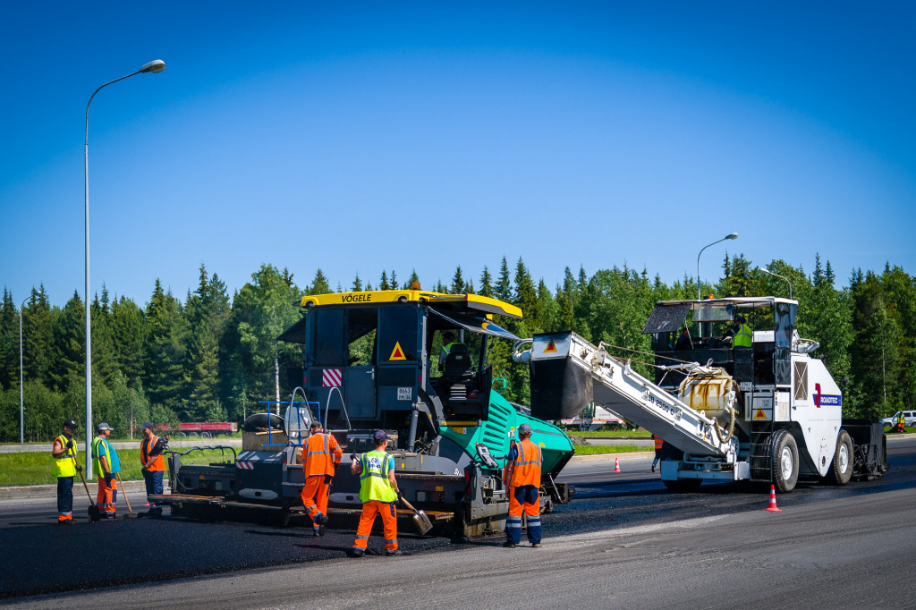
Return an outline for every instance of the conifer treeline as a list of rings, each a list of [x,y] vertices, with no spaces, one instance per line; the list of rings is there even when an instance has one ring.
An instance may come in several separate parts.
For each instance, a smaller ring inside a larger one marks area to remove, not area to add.
[[[107,421],[120,432],[149,419],[156,422],[241,420],[246,413],[265,409],[258,402],[275,399],[278,377],[282,399],[288,396],[286,365],[300,366],[301,346],[276,343],[275,338],[299,318],[295,303],[304,295],[333,291],[320,268],[307,286],[297,287],[290,271],[265,264],[230,298],[224,282],[201,266],[199,285],[181,301],[157,280],[145,308],[124,296],[112,298],[105,287],[92,303],[93,409],[95,421]],[[844,391],[844,415],[876,417],[916,405],[916,279],[898,267],[886,266],[882,273],[853,271],[847,288],[838,288],[830,262],[822,266],[819,256],[811,275],[778,259],[767,267],[791,280],[794,297],[799,300],[798,326],[801,336],[821,342],[819,352]],[[526,314],[524,320],[507,322],[505,326],[523,338],[536,332],[572,329],[592,341],[649,352],[651,338],[640,331],[657,300],[696,298],[696,280],[686,276],[670,285],[628,267],[599,270],[589,277],[581,267],[576,276],[567,267],[562,282],[551,290],[542,279],[537,283],[520,257],[512,269],[504,257],[494,275],[486,266],[476,282],[459,266],[447,286],[440,281],[423,288],[452,293],[474,292],[518,304]],[[44,286],[33,292],[22,309],[26,440],[49,440],[66,417],[81,421],[84,410],[84,304],[77,293],[61,308],[51,306]],[[14,296],[4,287],[0,323],[0,442],[19,440],[19,313]],[[722,277],[715,285],[703,285],[703,293],[721,296],[789,296],[786,282],[761,273],[742,255],[724,260]],[[511,344],[498,340],[489,352],[495,376],[508,379],[508,399],[525,404],[529,399],[527,368],[511,363]],[[357,275],[349,286],[336,285],[337,292],[405,288],[420,280],[414,271],[402,284],[394,271],[383,271],[375,286]]]

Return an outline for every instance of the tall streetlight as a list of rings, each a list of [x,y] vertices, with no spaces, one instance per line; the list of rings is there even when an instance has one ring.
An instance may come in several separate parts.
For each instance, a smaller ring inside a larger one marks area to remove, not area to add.
[[[790,281],[785,277],[781,275],[775,273],[763,267],[759,267],[758,270],[764,274],[771,275],[777,277],[786,281],[789,286],[790,300],[792,299],[792,286]]]
[[[91,337],[90,314],[90,266],[89,243],[89,200],[88,177],[88,145],[89,111],[92,99],[102,88],[140,73],[160,73],[166,68],[166,64],[161,60],[154,60],[143,65],[138,71],[108,82],[97,88],[90,97],[86,110],[84,157],[85,211],[85,342],[86,418],[86,449],[85,453],[86,465],[85,472],[87,479],[92,480],[91,458],[92,424],[91,385]]]
[[[23,300],[19,310],[19,335],[20,357],[20,443],[24,445],[24,400],[23,385],[24,381],[23,364],[23,309],[25,303],[31,296]],[[40,290],[35,293],[36,296],[41,295],[41,291]]]
[[[738,238],[738,233],[731,233],[725,237],[704,247],[704,248],[699,251],[697,262],[697,272],[698,294],[698,300],[702,300],[701,293],[700,270],[700,257],[703,251],[707,248],[711,246],[727,240],[734,240]]]

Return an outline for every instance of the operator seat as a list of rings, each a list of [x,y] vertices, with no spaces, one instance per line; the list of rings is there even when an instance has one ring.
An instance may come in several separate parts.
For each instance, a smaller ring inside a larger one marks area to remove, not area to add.
[[[452,346],[446,358],[443,369],[443,375],[448,392],[448,400],[467,400],[469,385],[473,385],[474,375],[470,353],[467,346],[463,344],[457,344]]]

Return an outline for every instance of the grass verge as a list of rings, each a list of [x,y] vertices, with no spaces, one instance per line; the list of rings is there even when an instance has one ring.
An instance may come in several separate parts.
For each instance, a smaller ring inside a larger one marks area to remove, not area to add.
[[[643,452],[653,452],[655,448],[647,447],[642,447],[630,445],[575,445],[575,455],[586,455],[609,454],[620,453]]]
[[[586,437],[613,438],[651,438],[651,433],[646,430],[609,430],[589,431],[567,430],[566,432],[569,436]]]
[[[0,454],[0,486],[15,486],[57,483],[53,473],[53,461],[49,453],[22,453]],[[121,466],[120,476],[125,481],[142,479],[139,449],[118,450]],[[219,451],[209,450],[207,451],[195,451],[182,458],[182,464],[203,464],[214,462],[232,461],[232,452],[228,451],[223,454]],[[83,463],[84,455],[80,454],[80,462]]]

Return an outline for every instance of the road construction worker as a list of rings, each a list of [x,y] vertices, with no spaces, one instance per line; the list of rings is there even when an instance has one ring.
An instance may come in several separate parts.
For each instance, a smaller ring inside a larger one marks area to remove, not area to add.
[[[353,459],[351,466],[351,473],[360,477],[360,497],[363,507],[352,552],[354,557],[362,557],[366,551],[369,537],[376,515],[381,515],[384,527],[386,556],[398,555],[396,507],[399,491],[395,475],[395,460],[386,451],[388,437],[384,430],[377,430],[374,435],[375,450]]]
[[[141,430],[145,438],[141,443],[141,459],[142,469],[148,500],[145,506],[150,507],[149,496],[163,494],[163,478],[166,467],[164,458],[165,440],[155,435],[153,431],[153,423],[146,422],[141,425]],[[157,511],[161,511],[161,506]]]
[[[746,319],[742,316],[736,316],[736,324],[730,332],[733,336],[732,345],[734,347],[752,347],[752,331],[746,323]]]
[[[52,448],[52,456],[54,460],[54,472],[57,479],[57,497],[58,523],[64,525],[72,524],[73,487],[74,477],[82,470],[77,460],[77,449],[73,437],[77,427],[76,422],[71,419],[64,422],[63,427],[63,433],[55,439]]]
[[[447,357],[451,351],[452,348],[457,345],[464,345],[459,341],[458,341],[455,334],[448,330],[443,336],[444,345],[440,351],[438,363],[440,371],[444,368]]]
[[[687,350],[692,349],[692,342],[690,337],[688,328],[684,327],[675,345],[675,350]]]
[[[97,425],[98,436],[93,440],[92,448],[93,470],[98,479],[98,490],[96,503],[100,510],[102,518],[114,518],[116,512],[117,490],[117,483],[116,474],[120,472],[120,461],[116,451],[108,440],[112,429],[107,423],[103,422]]]
[[[542,449],[530,440],[532,429],[529,424],[523,424],[517,429],[520,442],[512,444],[504,474],[504,484],[508,488],[510,501],[506,526],[507,540],[504,544],[505,547],[514,548],[520,543],[523,511],[527,516],[527,537],[533,547],[540,547],[542,534],[540,519],[539,490],[541,479]]]
[[[335,472],[336,466],[340,464],[343,452],[334,436],[324,432],[321,423],[313,422],[310,426],[311,435],[304,444],[302,450],[302,461],[305,484],[301,493],[303,504],[313,523],[314,536],[323,536],[327,517],[330,484]]]
[[[651,467],[651,471],[654,472],[660,460],[662,447],[664,442],[661,438],[653,434],[651,436],[654,442],[654,451],[655,449],[654,459]]]
[[[904,432],[905,424],[905,415],[903,411],[899,411],[897,415],[897,424],[895,430],[897,432]]]

